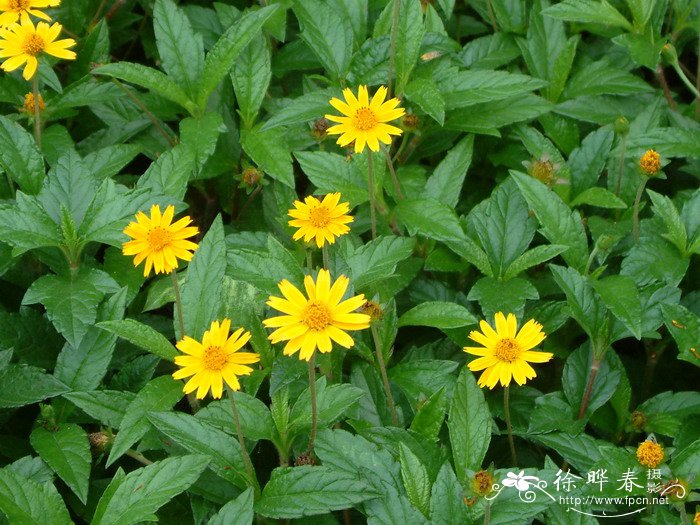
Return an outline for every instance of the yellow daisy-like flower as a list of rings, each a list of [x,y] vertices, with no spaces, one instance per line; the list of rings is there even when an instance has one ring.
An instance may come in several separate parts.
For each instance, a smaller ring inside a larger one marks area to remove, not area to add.
[[[311,276],[306,276],[304,282],[307,297],[286,279],[277,285],[285,298],[270,296],[267,305],[285,314],[262,321],[267,328],[277,328],[269,337],[273,344],[283,341],[288,341],[283,351],[284,355],[292,355],[300,351],[299,359],[309,361],[317,347],[323,354],[331,351],[333,341],[345,348],[354,346],[354,339],[345,332],[366,329],[371,325],[369,315],[353,312],[367,302],[364,295],[360,294],[341,302],[349,284],[349,279],[342,274],[332,285],[330,274],[327,270],[321,269],[315,282]]]
[[[664,460],[665,454],[662,446],[654,441],[650,440],[646,440],[639,445],[636,452],[637,458],[640,464],[649,468],[654,469]]]
[[[144,276],[149,276],[152,267],[157,273],[169,273],[178,267],[178,258],[189,262],[199,245],[186,239],[198,234],[199,229],[188,225],[193,221],[188,215],[173,224],[174,206],[168,206],[162,215],[159,205],[152,205],[149,217],[141,211],[136,214],[136,222],[132,222],[122,231],[134,240],[123,243],[123,255],[135,255],[134,266],[138,266],[145,258]]]
[[[7,28],[0,29],[0,58],[7,58],[0,67],[7,72],[13,71],[26,63],[23,73],[24,80],[32,79],[38,67],[37,55],[43,52],[59,58],[72,60],[76,58],[76,53],[67,49],[76,45],[75,40],[71,39],[56,40],[63,28],[58,22],[50,26],[44,22],[39,22],[35,28],[28,16],[23,16],[20,24],[14,24]]]
[[[532,350],[547,337],[542,330],[542,325],[533,320],[528,321],[518,333],[516,315],[510,314],[506,317],[501,311],[495,315],[495,330],[484,319],[480,323],[481,332],[473,330],[468,337],[484,347],[465,347],[463,351],[480,357],[472,361],[468,365],[469,369],[473,371],[484,370],[478,381],[479,386],[493,389],[500,380],[502,386],[507,387],[513,378],[520,386],[528,380],[537,376],[534,370],[528,362],[541,363],[549,361],[554,354]]]
[[[38,18],[45,20],[50,21],[50,17],[37,9],[43,9],[49,7],[54,7],[60,5],[60,0],[0,0],[0,27],[5,27],[14,23],[22,16],[32,15]]]
[[[338,123],[327,130],[328,135],[342,135],[337,139],[337,144],[343,147],[355,141],[354,149],[357,154],[363,152],[366,144],[373,151],[379,151],[379,142],[386,144],[391,144],[391,135],[402,135],[402,129],[386,123],[403,116],[405,112],[403,108],[397,108],[400,101],[395,97],[385,102],[387,88],[382,86],[377,90],[370,103],[368,93],[367,86],[359,86],[357,99],[350,89],[343,90],[345,102],[337,98],[332,98],[329,103],[344,116],[325,115],[326,119]]]
[[[231,324],[230,319],[225,319],[220,323],[216,321],[212,322],[210,329],[204,333],[201,343],[190,337],[186,336],[176,344],[177,348],[186,355],[175,356],[175,363],[183,368],[173,373],[173,379],[182,379],[192,376],[184,386],[183,390],[186,395],[197,389],[196,398],[200,399],[204,398],[210,389],[213,398],[218,399],[222,397],[224,380],[234,392],[240,389],[239,376],[249,375],[253,370],[249,365],[260,361],[260,356],[256,353],[238,351],[251,339],[251,334],[242,328],[237,329],[234,333],[229,336]]]
[[[349,210],[348,202],[339,203],[341,193],[332,193],[325,196],[322,201],[312,196],[306,197],[303,203],[298,200],[294,202],[295,208],[288,211],[288,215],[293,218],[287,223],[293,227],[299,228],[293,237],[294,241],[303,238],[307,242],[314,238],[319,249],[327,242],[333,245],[336,237],[348,233],[351,229],[346,225],[353,221],[353,217],[347,214]]]

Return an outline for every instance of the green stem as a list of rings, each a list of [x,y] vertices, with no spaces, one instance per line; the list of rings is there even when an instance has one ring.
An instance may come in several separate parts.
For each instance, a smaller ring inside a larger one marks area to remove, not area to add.
[[[493,9],[492,0],[487,0],[487,5],[489,16],[494,32],[498,32],[498,27],[494,11]]]
[[[587,410],[591,395],[592,395],[593,387],[600,365],[600,361],[597,357],[593,357],[591,363],[591,367],[589,373],[588,379],[582,400],[577,417],[578,420],[583,419]]]
[[[313,267],[312,254],[311,250],[307,248],[306,253],[306,262],[309,274],[313,271]]]
[[[376,326],[372,325],[370,328],[375,346],[375,351],[379,368],[382,379],[385,392],[390,411],[393,426],[398,427],[398,420],[394,401],[389,381],[379,336]]]
[[[387,164],[392,177],[393,183],[399,199],[403,201],[404,197],[393,163],[392,158],[387,149],[382,148],[386,157]]]
[[[619,161],[619,171],[616,183],[615,195],[619,196],[621,189],[621,183],[624,175],[625,167],[626,144],[627,140],[627,133],[622,138],[621,149]]]
[[[145,465],[150,465],[154,463],[154,462],[148,459],[140,453],[132,449],[128,449],[125,453],[125,455],[126,455]]]
[[[676,72],[683,82],[694,95],[696,98],[700,98],[700,94],[697,89],[687,77],[680,66],[677,61],[672,64]]]
[[[323,243],[325,244],[322,247],[322,252],[323,264],[325,269],[330,270],[330,266],[328,249],[327,244]]]
[[[484,520],[483,524],[486,525],[490,525],[491,511],[490,501],[487,500],[485,505],[484,516]]]
[[[254,488],[256,492],[260,491],[255,474],[251,459],[248,453],[240,421],[239,413],[237,408],[237,404],[235,400],[235,394],[231,387],[225,382],[224,382],[230,402],[237,436],[241,450],[246,470],[251,484]]]
[[[370,206],[371,228],[372,239],[375,239],[377,235],[376,212],[376,200],[374,183],[373,162],[373,155],[370,149],[368,152],[368,185]]]
[[[394,71],[396,44],[396,40],[398,29],[398,24],[400,0],[394,0],[394,4],[391,33],[390,42],[390,49],[388,70],[387,89],[388,90],[387,99],[391,98],[393,90],[392,88]]]
[[[317,408],[315,382],[315,362],[316,352],[314,352],[308,362],[309,383],[312,417],[312,424],[309,442],[307,450],[307,455],[312,452],[317,430]]]
[[[178,340],[183,338],[186,334],[185,333],[185,329],[183,315],[182,304],[179,285],[176,272],[174,269],[171,273],[174,294],[175,296],[175,302],[176,312],[180,334],[179,335]]]
[[[647,177],[643,176],[642,181],[639,186],[637,192],[634,203],[633,214],[633,230],[634,240],[637,241],[639,237],[639,210],[641,198],[647,181]]]
[[[34,135],[36,144],[39,150],[41,150],[42,144],[42,140],[41,117],[39,103],[38,75],[38,72],[34,75],[32,83],[32,87],[34,102]]]
[[[590,270],[590,268],[594,260],[594,259],[598,252],[598,247],[596,244],[593,249],[587,261],[587,263],[584,271],[584,275],[588,275]]]
[[[517,467],[517,459],[516,450],[514,444],[511,421],[509,402],[509,386],[504,388],[504,407],[506,426],[507,426],[508,438],[512,462],[513,462],[513,466]]]

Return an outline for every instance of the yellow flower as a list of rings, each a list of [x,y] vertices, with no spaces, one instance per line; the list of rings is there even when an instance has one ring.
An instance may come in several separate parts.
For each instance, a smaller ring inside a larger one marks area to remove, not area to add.
[[[250,352],[238,352],[252,338],[250,333],[241,328],[229,336],[231,323],[230,319],[225,319],[220,323],[216,321],[212,322],[210,329],[204,333],[201,343],[190,337],[186,336],[176,344],[177,348],[186,355],[175,356],[175,363],[183,368],[173,373],[173,379],[182,379],[192,376],[185,385],[183,390],[187,395],[197,389],[196,398],[202,400],[210,389],[213,398],[218,399],[222,397],[224,380],[234,392],[240,389],[239,376],[248,375],[254,370],[246,365],[258,362],[260,358],[258,354]]]
[[[366,144],[373,151],[379,151],[379,142],[386,144],[391,144],[391,135],[401,135],[402,129],[385,123],[404,116],[404,108],[396,108],[400,101],[396,97],[384,102],[387,92],[387,87],[381,86],[369,102],[367,86],[359,86],[357,99],[350,89],[342,90],[346,103],[336,98],[330,99],[330,104],[344,115],[343,116],[325,115],[326,119],[338,123],[327,130],[328,135],[341,135],[336,143],[343,147],[355,141],[354,149],[357,154],[363,152]]]
[[[150,218],[142,212],[136,213],[136,222],[132,222],[124,229],[124,233],[134,240],[123,243],[123,255],[135,255],[134,266],[138,266],[145,258],[144,276],[149,276],[152,266],[156,273],[169,273],[178,267],[178,258],[189,262],[192,258],[192,252],[198,248],[197,244],[186,239],[198,234],[198,228],[188,226],[192,221],[189,215],[172,224],[175,206],[168,206],[162,216],[159,205],[152,205]]]
[[[654,469],[663,461],[665,454],[661,445],[651,440],[646,440],[638,446],[636,453],[637,458],[640,464],[649,468]]]
[[[58,6],[61,0],[0,0],[0,27],[5,27],[14,23],[22,16],[32,15],[38,18],[45,20],[50,21],[50,17],[38,9]]]
[[[33,115],[35,111],[35,101],[33,93],[29,93],[25,94],[24,101],[22,108],[25,112]],[[45,102],[41,94],[38,95],[38,101],[39,111],[43,111],[45,108]]]
[[[657,174],[661,167],[660,157],[659,153],[652,149],[645,152],[640,158],[639,165],[641,169],[644,174],[652,176]]]
[[[471,482],[471,488],[473,492],[480,496],[485,496],[489,494],[493,491],[493,487],[495,480],[491,473],[485,470],[480,470],[474,474],[474,476]]]
[[[697,511],[694,517],[693,524],[696,525],[700,525],[700,511]]]
[[[73,60],[76,56],[75,52],[66,49],[76,45],[75,40],[71,39],[56,40],[63,28],[58,22],[50,26],[44,22],[39,22],[35,28],[28,16],[23,16],[20,24],[14,24],[7,28],[0,29],[0,58],[8,58],[1,65],[2,69],[8,72],[13,71],[26,63],[23,73],[24,80],[30,80],[34,75],[38,66],[37,55],[44,52],[59,58]]]
[[[294,201],[295,208],[288,211],[288,215],[293,218],[288,224],[293,227],[299,228],[293,237],[294,241],[303,238],[307,242],[315,237],[316,243],[320,249],[327,242],[331,244],[335,243],[335,237],[348,233],[350,229],[346,224],[353,222],[353,217],[347,214],[350,205],[346,202],[339,203],[341,193],[332,193],[325,196],[322,201],[312,196],[306,197],[304,202]]]
[[[478,381],[479,386],[493,389],[500,380],[501,386],[508,387],[512,378],[520,385],[524,384],[526,380],[536,377],[536,373],[528,362],[541,363],[548,362],[554,355],[550,353],[531,350],[544,340],[546,336],[542,330],[542,326],[534,320],[528,321],[518,333],[516,317],[512,314],[508,314],[507,318],[502,312],[497,312],[495,316],[496,331],[485,321],[480,322],[481,331],[472,331],[468,337],[484,347],[465,347],[463,351],[480,357],[472,361],[468,365],[469,369],[473,371],[484,370]]]
[[[282,341],[288,341],[283,351],[284,355],[292,355],[300,350],[299,359],[309,361],[317,347],[323,353],[331,352],[333,340],[346,349],[354,346],[354,339],[345,332],[369,328],[370,318],[367,314],[352,313],[366,302],[364,295],[358,295],[341,302],[349,284],[349,279],[342,275],[331,285],[330,272],[321,268],[315,283],[311,276],[306,276],[304,283],[307,297],[286,279],[277,285],[285,298],[270,296],[267,305],[285,314],[262,321],[267,328],[278,328],[269,337],[273,344]]]

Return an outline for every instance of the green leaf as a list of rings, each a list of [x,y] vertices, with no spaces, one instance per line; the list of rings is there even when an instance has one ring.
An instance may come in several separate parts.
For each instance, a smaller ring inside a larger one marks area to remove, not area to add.
[[[448,404],[445,388],[441,388],[422,404],[416,413],[411,424],[410,429],[419,433],[432,441],[438,441],[438,436],[444,420]]]
[[[116,436],[106,464],[108,466],[115,462],[121,456],[149,430],[150,426],[147,416],[149,411],[164,410],[172,408],[183,396],[181,382],[173,380],[171,376],[167,375],[158,377],[152,380],[140,391],[129,405],[119,427],[119,432]]]
[[[193,172],[195,165],[195,154],[193,150],[185,145],[179,144],[160,155],[157,160],[152,163],[147,170],[139,179],[137,183],[137,188],[149,188],[153,194],[167,196],[179,200],[183,200],[187,187],[187,183]]]
[[[346,157],[335,153],[320,151],[300,151],[293,154],[311,183],[316,186],[318,194],[337,192],[341,193],[343,201],[347,200],[353,207],[368,201],[369,197],[365,175],[358,170],[354,163],[348,162]]]
[[[398,7],[398,21],[395,43],[395,59],[396,90],[397,94],[401,94],[418,59],[425,29],[423,22],[423,14],[419,3],[413,2],[401,2]],[[393,1],[391,6],[386,6],[394,11]]]
[[[694,479],[700,467],[700,438],[674,456],[669,465],[674,475],[680,478],[689,480]],[[693,487],[697,489],[698,482],[694,480]]]
[[[429,517],[429,513],[431,492],[431,483],[427,472],[424,466],[408,447],[402,443],[399,443],[399,453],[402,479],[409,501],[422,512],[424,516]]]
[[[364,290],[377,285],[384,280],[394,275],[398,264],[412,255],[415,244],[415,239],[392,236],[381,236],[357,248],[350,243],[343,243],[341,252],[350,272],[351,281],[356,290]]]
[[[469,522],[468,506],[464,505],[462,488],[450,465],[447,461],[440,470],[432,488],[430,511],[431,523],[434,525],[462,525]]]
[[[526,300],[535,300],[539,298],[537,290],[527,279],[515,278],[503,281],[488,276],[482,278],[475,283],[468,295],[468,299],[479,301],[484,317],[491,318],[499,311],[513,313],[518,317],[522,317]]]
[[[90,446],[86,432],[78,425],[70,423],[63,423],[55,429],[49,430],[43,427],[38,427],[30,434],[30,441],[32,446],[51,469],[71,488],[84,505],[87,500],[92,457],[90,450]]]
[[[407,99],[418,106],[424,112],[434,119],[438,124],[443,125],[445,116],[445,102],[443,97],[436,85],[432,81],[421,78],[416,78],[406,85],[404,94]]]
[[[177,104],[191,112],[195,109],[194,103],[180,86],[160,71],[140,64],[122,61],[115,63],[103,65],[93,70],[92,73],[98,75],[103,75],[119,79],[139,86],[147,89]]]
[[[448,422],[451,449],[457,475],[463,486],[467,486],[468,480],[468,470],[476,471],[480,469],[490,443],[492,422],[490,413],[482,391],[478,386],[472,372],[464,366],[456,383],[449,411]]]
[[[0,205],[0,231],[3,241],[15,247],[13,253],[18,255],[28,250],[42,247],[57,246],[62,245],[63,237],[59,226],[48,214],[36,198],[28,196],[18,190],[16,194],[16,206]]]
[[[230,435],[196,417],[179,412],[151,412],[148,417],[155,427],[162,433],[190,452],[207,455],[211,460],[210,468],[223,479],[236,486],[244,488],[250,484],[245,468],[239,442]]]
[[[442,388],[446,389],[449,394],[452,390],[455,379],[452,373],[459,365],[453,361],[430,359],[415,359],[393,366],[388,372],[389,379],[403,390],[414,407],[425,397],[429,397]]]
[[[291,154],[283,133],[276,129],[270,129],[263,131],[259,125],[249,130],[241,130],[241,145],[246,153],[265,173],[289,187],[294,189],[294,177]]]
[[[444,329],[459,328],[471,325],[476,324],[477,320],[464,306],[449,302],[444,302],[434,301],[421,303],[402,315],[399,319],[398,326],[427,326]]]
[[[248,45],[238,58],[231,73],[231,78],[239,108],[244,124],[248,127],[252,126],[266,94],[271,77],[271,53],[266,38],[261,34],[255,37]]]
[[[624,29],[631,32],[633,28],[631,23],[616,9],[605,0],[598,1],[594,0],[564,0],[544,10],[542,13],[548,16],[566,21],[586,23],[607,25]]]
[[[662,236],[674,244],[681,254],[686,254],[687,237],[687,233],[678,211],[672,201],[668,197],[647,189],[647,192],[652,200],[654,214],[661,218],[668,232],[662,234]]]
[[[572,435],[566,432],[553,432],[545,434],[531,434],[527,435],[527,439],[536,443],[552,449],[560,455],[572,466],[579,472],[587,472],[594,464],[602,459],[600,451],[601,447],[605,447],[609,442],[596,439],[584,433],[576,435]]]
[[[17,123],[0,114],[0,165],[10,178],[17,183],[21,190],[27,194],[39,194],[45,176],[43,159],[31,135]]]
[[[318,426],[328,426],[341,418],[364,394],[363,390],[348,384],[336,384],[328,385],[325,375],[316,380],[317,414]],[[289,422],[289,433],[293,436],[311,428],[311,403],[310,392],[308,388],[302,392],[291,410]]]
[[[58,357],[54,371],[54,376],[74,390],[92,390],[98,387],[105,375],[111,362],[116,341],[116,337],[93,326],[90,326],[85,336],[76,348],[69,343],[65,345]],[[126,305],[126,288],[122,288],[119,292],[114,294],[100,306],[98,313],[98,320],[109,319],[122,319]]]
[[[531,120],[549,112],[553,107],[551,103],[543,98],[530,94],[526,94],[509,98],[503,101],[499,100],[471,105],[461,109],[450,111],[447,115],[445,129],[491,135],[501,137],[498,128],[520,122]]]
[[[563,393],[558,391],[546,394],[537,398],[529,422],[528,432],[533,433],[545,433],[557,431],[563,431],[575,435],[581,432],[584,428],[587,422],[587,418],[579,420],[575,419],[574,409],[564,397]],[[576,377],[577,383],[580,377]]]
[[[445,106],[447,110],[451,110],[488,102],[497,101],[528,93],[547,85],[546,81],[519,74],[510,73],[503,71],[475,70],[477,71],[460,71],[445,76],[440,83],[440,87],[445,100]]]
[[[399,202],[393,210],[396,216],[406,227],[411,235],[419,234],[439,241],[461,240],[465,235],[454,211],[451,207],[436,200],[430,199],[407,199]]]
[[[191,117],[184,119],[180,122],[180,136],[181,144],[188,147],[193,152],[195,169],[199,172],[208,158],[214,153],[220,133],[224,132],[228,129],[223,125],[223,119],[219,113],[209,112],[196,118]]]
[[[256,441],[263,439],[272,440],[275,430],[270,411],[266,404],[255,397],[238,390],[234,395],[236,400],[242,430],[246,439]],[[211,402],[196,413],[196,417],[201,419],[229,433],[234,431],[232,425],[233,417],[230,400],[225,399]]]
[[[6,467],[0,470],[0,510],[6,515],[9,522],[13,525],[35,525],[39,523],[49,523],[57,525],[67,525],[73,523],[61,497],[52,483],[39,483],[23,476]]]
[[[549,264],[555,281],[565,294],[572,316],[592,339],[597,338],[604,329],[606,321],[606,309],[601,298],[589,282],[574,269]]]
[[[51,375],[47,374],[41,369],[31,366],[16,364],[10,364],[0,370],[0,408],[13,408],[35,403],[51,397],[54,397],[68,391],[68,387]]]
[[[97,281],[99,272],[95,270],[83,270],[78,273],[69,275],[45,275],[34,282],[27,291],[23,299],[23,304],[29,304],[42,303],[46,308],[48,318],[72,346],[77,347],[87,332],[90,326],[95,322],[97,314],[97,307],[104,294],[98,287]]]
[[[261,130],[263,131],[280,126],[289,126],[304,123],[315,120],[327,113],[334,111],[329,101],[333,96],[337,96],[337,91],[329,88],[324,90],[312,91],[294,99],[289,100],[285,99],[285,104],[279,108],[279,110],[273,114],[271,118],[262,125]]]
[[[661,307],[663,314],[664,322],[669,332],[676,342],[679,352],[679,358],[700,367],[698,342],[700,339],[700,318],[693,312],[681,305],[673,304],[666,304],[662,303]]]
[[[601,187],[590,187],[579,194],[571,201],[571,206],[589,205],[609,209],[623,209],[627,207],[624,201],[611,192]]]
[[[247,13],[243,16],[223,34],[210,50],[206,57],[199,81],[198,94],[195,101],[202,112],[205,107],[209,97],[218,85],[231,70],[241,52],[261,30],[263,25],[278,8],[277,3]]]
[[[194,483],[207,466],[210,459],[199,455],[186,455],[188,456],[171,457],[131,472],[124,477],[115,477],[105,491],[97,506],[91,525],[130,525],[146,521],[157,520],[155,512]]]
[[[599,294],[605,304],[613,314],[617,318],[623,323],[638,340],[641,339],[642,331],[642,308],[638,290],[636,285],[632,279],[626,276],[618,275],[612,275],[599,280],[593,281],[592,285]]]
[[[587,65],[578,70],[576,74],[570,79],[564,92],[566,98],[607,94],[615,95],[634,94],[648,92],[653,92],[653,88],[641,78],[611,65],[605,59]]]
[[[275,469],[255,507],[256,513],[273,518],[292,519],[321,514],[326,514],[332,511],[350,508],[380,494],[354,475],[323,466],[301,466],[293,468],[281,467]]]
[[[506,270],[503,278],[507,280],[511,279],[526,270],[532,267],[543,263],[560,254],[569,248],[562,245],[551,244],[553,245],[545,245],[537,246],[527,251],[514,260]]]
[[[100,322],[96,326],[110,333],[114,334],[151,353],[169,361],[174,361],[174,358],[178,353],[170,342],[158,331],[133,319],[125,319],[121,320],[109,320]]]
[[[86,170],[93,178],[101,181],[109,177],[116,175],[142,151],[141,145],[127,144],[119,144],[100,149],[84,156],[83,163]]]
[[[117,428],[119,427],[130,403],[134,400],[135,396],[132,392],[108,390],[97,390],[89,392],[71,392],[63,394],[63,397],[71,402],[88,415],[106,426]]]
[[[204,58],[204,49],[201,35],[194,32],[187,16],[172,0],[156,0],[153,10],[154,32],[162,67],[171,79],[184,88],[185,93],[192,99],[196,96],[196,87],[202,73]]]
[[[453,208],[457,205],[467,171],[471,165],[474,139],[473,135],[467,135],[449,151],[445,157],[438,165],[427,181],[423,193],[423,197],[436,200]]]
[[[511,172],[511,175],[515,180],[523,195],[542,226],[542,232],[551,243],[569,247],[562,255],[566,262],[573,268],[582,271],[588,258],[588,244],[586,235],[578,212],[570,210],[559,197],[559,196],[538,180],[518,172]]]
[[[183,315],[185,334],[199,341],[206,330],[208,330],[218,311],[219,288],[226,269],[226,248],[224,238],[223,224],[220,216],[217,216],[207,233],[202,240],[187,269],[186,279],[181,292]],[[183,336],[176,327],[178,338]]]
[[[327,3],[319,0],[296,0],[293,5],[293,10],[301,29],[300,37],[317,56],[327,71],[336,79],[344,78],[350,64],[353,46],[353,33],[350,21],[342,16]]]
[[[254,518],[254,514],[253,505],[254,501],[253,496],[253,489],[249,487],[235,499],[228,502],[213,516],[208,520],[208,525],[252,525]]]

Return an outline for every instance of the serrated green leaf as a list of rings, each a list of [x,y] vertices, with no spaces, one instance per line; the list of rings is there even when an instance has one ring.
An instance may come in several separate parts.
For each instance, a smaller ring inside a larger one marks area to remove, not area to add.
[[[394,63],[396,79],[396,94],[401,94],[418,59],[425,29],[423,21],[423,13],[419,4],[415,2],[399,2],[397,25],[395,32],[395,52]],[[393,3],[387,9],[395,9]],[[393,0],[397,3],[401,0]]]
[[[276,128],[263,131],[259,125],[254,128],[241,131],[241,145],[243,149],[260,168],[267,174],[291,188],[295,186],[291,154],[284,135]]]
[[[274,433],[274,423],[267,405],[258,399],[244,392],[238,391],[234,394],[238,410],[242,430],[246,439],[256,441],[263,439],[272,440]],[[196,413],[196,417],[201,419],[229,433],[234,432],[232,411],[230,401],[226,399],[211,402]]]
[[[446,462],[440,470],[432,488],[430,512],[431,523],[435,525],[461,525],[469,521],[468,507],[464,504],[461,486],[450,464]]]
[[[199,81],[198,92],[196,99],[196,103],[200,110],[204,109],[210,96],[217,86],[230,71],[241,52],[259,32],[263,25],[278,8],[275,3],[257,10],[252,10],[241,17],[234,25],[230,26],[214,45],[206,56]]]
[[[187,147],[192,152],[194,159],[195,170],[199,172],[209,157],[214,153],[220,133],[226,131],[221,115],[213,112],[209,112],[196,118],[191,117],[184,119],[180,122],[180,136],[181,144]]]
[[[50,397],[54,397],[68,391],[69,387],[58,380],[54,376],[47,374],[41,369],[31,366],[16,364],[11,364],[0,370],[0,408],[14,408],[38,402]]]
[[[340,192],[343,201],[347,200],[353,207],[359,205],[369,200],[369,196],[365,175],[361,174],[354,164],[348,161],[346,157],[335,153],[320,151],[302,151],[293,153],[295,158],[310,181],[317,189],[319,194],[336,192]]]
[[[579,147],[572,151],[567,163],[571,174],[571,195],[575,202],[578,195],[595,185],[604,167],[613,142],[614,134],[612,130],[606,127],[595,131],[586,136]]]
[[[504,275],[505,281],[518,275],[522,272],[534,266],[541,264],[562,253],[569,248],[562,245],[551,244],[553,245],[541,245],[526,251],[513,261],[507,269]]]
[[[482,391],[478,386],[472,372],[463,367],[456,384],[449,410],[448,425],[452,455],[454,461],[456,474],[462,485],[466,486],[468,478],[468,470],[479,470],[488,449],[491,437],[491,416]]]
[[[31,433],[30,438],[31,445],[49,466],[73,491],[84,505],[87,501],[91,463],[91,454],[87,434],[80,426],[70,423],[62,423],[58,428],[49,430],[43,427],[38,427]]]
[[[185,145],[178,145],[163,153],[157,160],[153,162],[137,182],[137,188],[149,189],[152,193],[164,195],[179,200],[184,197],[187,187],[187,183],[193,172],[195,164],[195,154],[193,150]]]
[[[379,495],[376,491],[355,476],[341,471],[337,471],[326,466],[300,466],[295,468],[283,467],[275,469],[255,507],[257,513],[268,517],[290,519],[319,514],[326,514],[332,511],[348,508]]]
[[[254,512],[253,505],[254,501],[252,488],[248,488],[235,499],[228,502],[213,516],[208,520],[208,525],[252,525],[254,517]]]
[[[668,231],[661,235],[666,238],[674,244],[681,254],[685,254],[687,242],[687,233],[678,211],[672,201],[667,197],[651,190],[647,189],[647,192],[652,200],[654,213],[661,218]]]
[[[591,187],[581,192],[571,203],[572,206],[589,205],[609,209],[623,209],[627,207],[624,201],[611,192],[601,187]]]
[[[149,411],[163,410],[172,408],[183,396],[182,383],[174,380],[169,376],[161,376],[152,380],[140,391],[129,405],[119,427],[119,432],[115,439],[106,464],[111,465],[148,431],[150,425],[147,416]]]
[[[121,320],[109,320],[100,322],[95,326],[125,339],[139,347],[151,353],[172,362],[178,353],[173,346],[161,333],[149,326],[141,323],[133,319],[125,319]]]
[[[404,94],[407,99],[415,104],[424,112],[434,119],[440,125],[444,124],[445,112],[445,102],[443,97],[437,87],[432,81],[421,78],[416,78],[406,85]]]
[[[567,21],[607,25],[632,31],[632,25],[621,13],[605,0],[598,1],[594,0],[564,0],[544,10],[542,14]]]
[[[398,264],[412,255],[415,244],[415,239],[402,238],[393,236],[381,236],[357,248],[348,243],[342,245],[342,255],[349,269],[351,280],[355,289],[360,290],[372,289],[376,284],[393,275]]]
[[[606,320],[606,310],[602,300],[589,281],[572,268],[567,268],[551,264],[550,268],[556,282],[565,294],[573,317],[592,339],[597,337],[604,328]]]
[[[104,493],[98,504],[91,525],[130,525],[145,521],[153,521],[156,511],[177,495],[191,486],[209,464],[209,458],[197,455],[171,457],[131,472],[124,477],[115,477]]]
[[[452,372],[459,366],[457,362],[433,359],[414,359],[394,366],[388,370],[388,374],[390,381],[402,389],[415,407],[422,398],[429,397],[442,388],[448,390],[448,395],[452,390],[455,379]]]
[[[263,131],[280,126],[289,126],[315,120],[328,113],[334,111],[329,102],[332,97],[338,95],[337,90],[329,89],[310,92],[291,100],[285,100],[286,103],[268,120],[262,125],[261,130]]]
[[[446,110],[451,110],[484,103],[507,99],[519,95],[529,93],[546,85],[546,81],[519,74],[514,74],[503,71],[495,71],[482,70],[478,71],[461,71],[446,76],[439,84],[444,97]]]
[[[32,136],[18,124],[5,117],[0,115],[0,166],[7,173],[9,177],[17,183],[21,190],[30,195],[37,194],[40,190],[45,176],[44,167],[44,162]]]
[[[637,339],[641,339],[642,331],[642,309],[639,294],[637,287],[632,279],[628,277],[619,275],[611,275],[599,280],[594,281],[591,283],[602,299],[605,304],[610,310],[630,331]]]
[[[231,77],[240,112],[246,127],[251,127],[263,102],[271,77],[271,53],[267,41],[262,35],[258,35],[247,46],[235,62]]]
[[[457,205],[467,171],[471,165],[474,139],[473,135],[468,135],[452,148],[427,180],[422,197],[433,199],[452,207]]]
[[[422,404],[416,413],[411,424],[410,429],[419,433],[429,439],[436,441],[444,420],[448,404],[446,393],[444,387],[436,392]]]
[[[134,400],[135,396],[132,392],[108,390],[97,390],[89,392],[70,392],[63,394],[63,397],[73,403],[91,417],[106,426],[118,428],[130,403]]]
[[[458,304],[447,302],[425,302],[414,307],[402,315],[399,319],[398,326],[428,326],[445,329],[458,328],[475,324],[477,323],[477,319],[463,306]]]
[[[427,471],[421,462],[405,444],[399,442],[399,453],[402,479],[409,501],[427,517],[429,516],[429,510],[431,491],[431,483]]]
[[[700,318],[694,313],[681,305],[673,304],[662,304],[661,305],[665,325],[676,342],[679,352],[679,358],[694,364],[700,367],[700,359],[698,359],[698,352],[700,351],[697,347],[700,340]]]
[[[328,385],[325,376],[316,380],[317,413],[318,426],[327,426],[340,419],[364,394],[360,389],[348,384],[338,384]],[[311,403],[310,392],[308,388],[302,392],[291,410],[289,422],[289,431],[292,436],[311,428]]]
[[[23,476],[6,467],[0,470],[0,509],[12,525],[35,525],[39,523],[49,523],[59,525],[68,525],[73,523],[61,497],[52,483],[39,483]]]
[[[567,360],[562,375],[562,388],[574,412],[582,416],[576,418],[589,417],[612,397],[620,381],[621,376],[620,371],[610,366],[608,357],[598,364],[599,366],[585,412],[581,415],[580,409],[591,371],[592,353],[587,343],[571,353]]]

